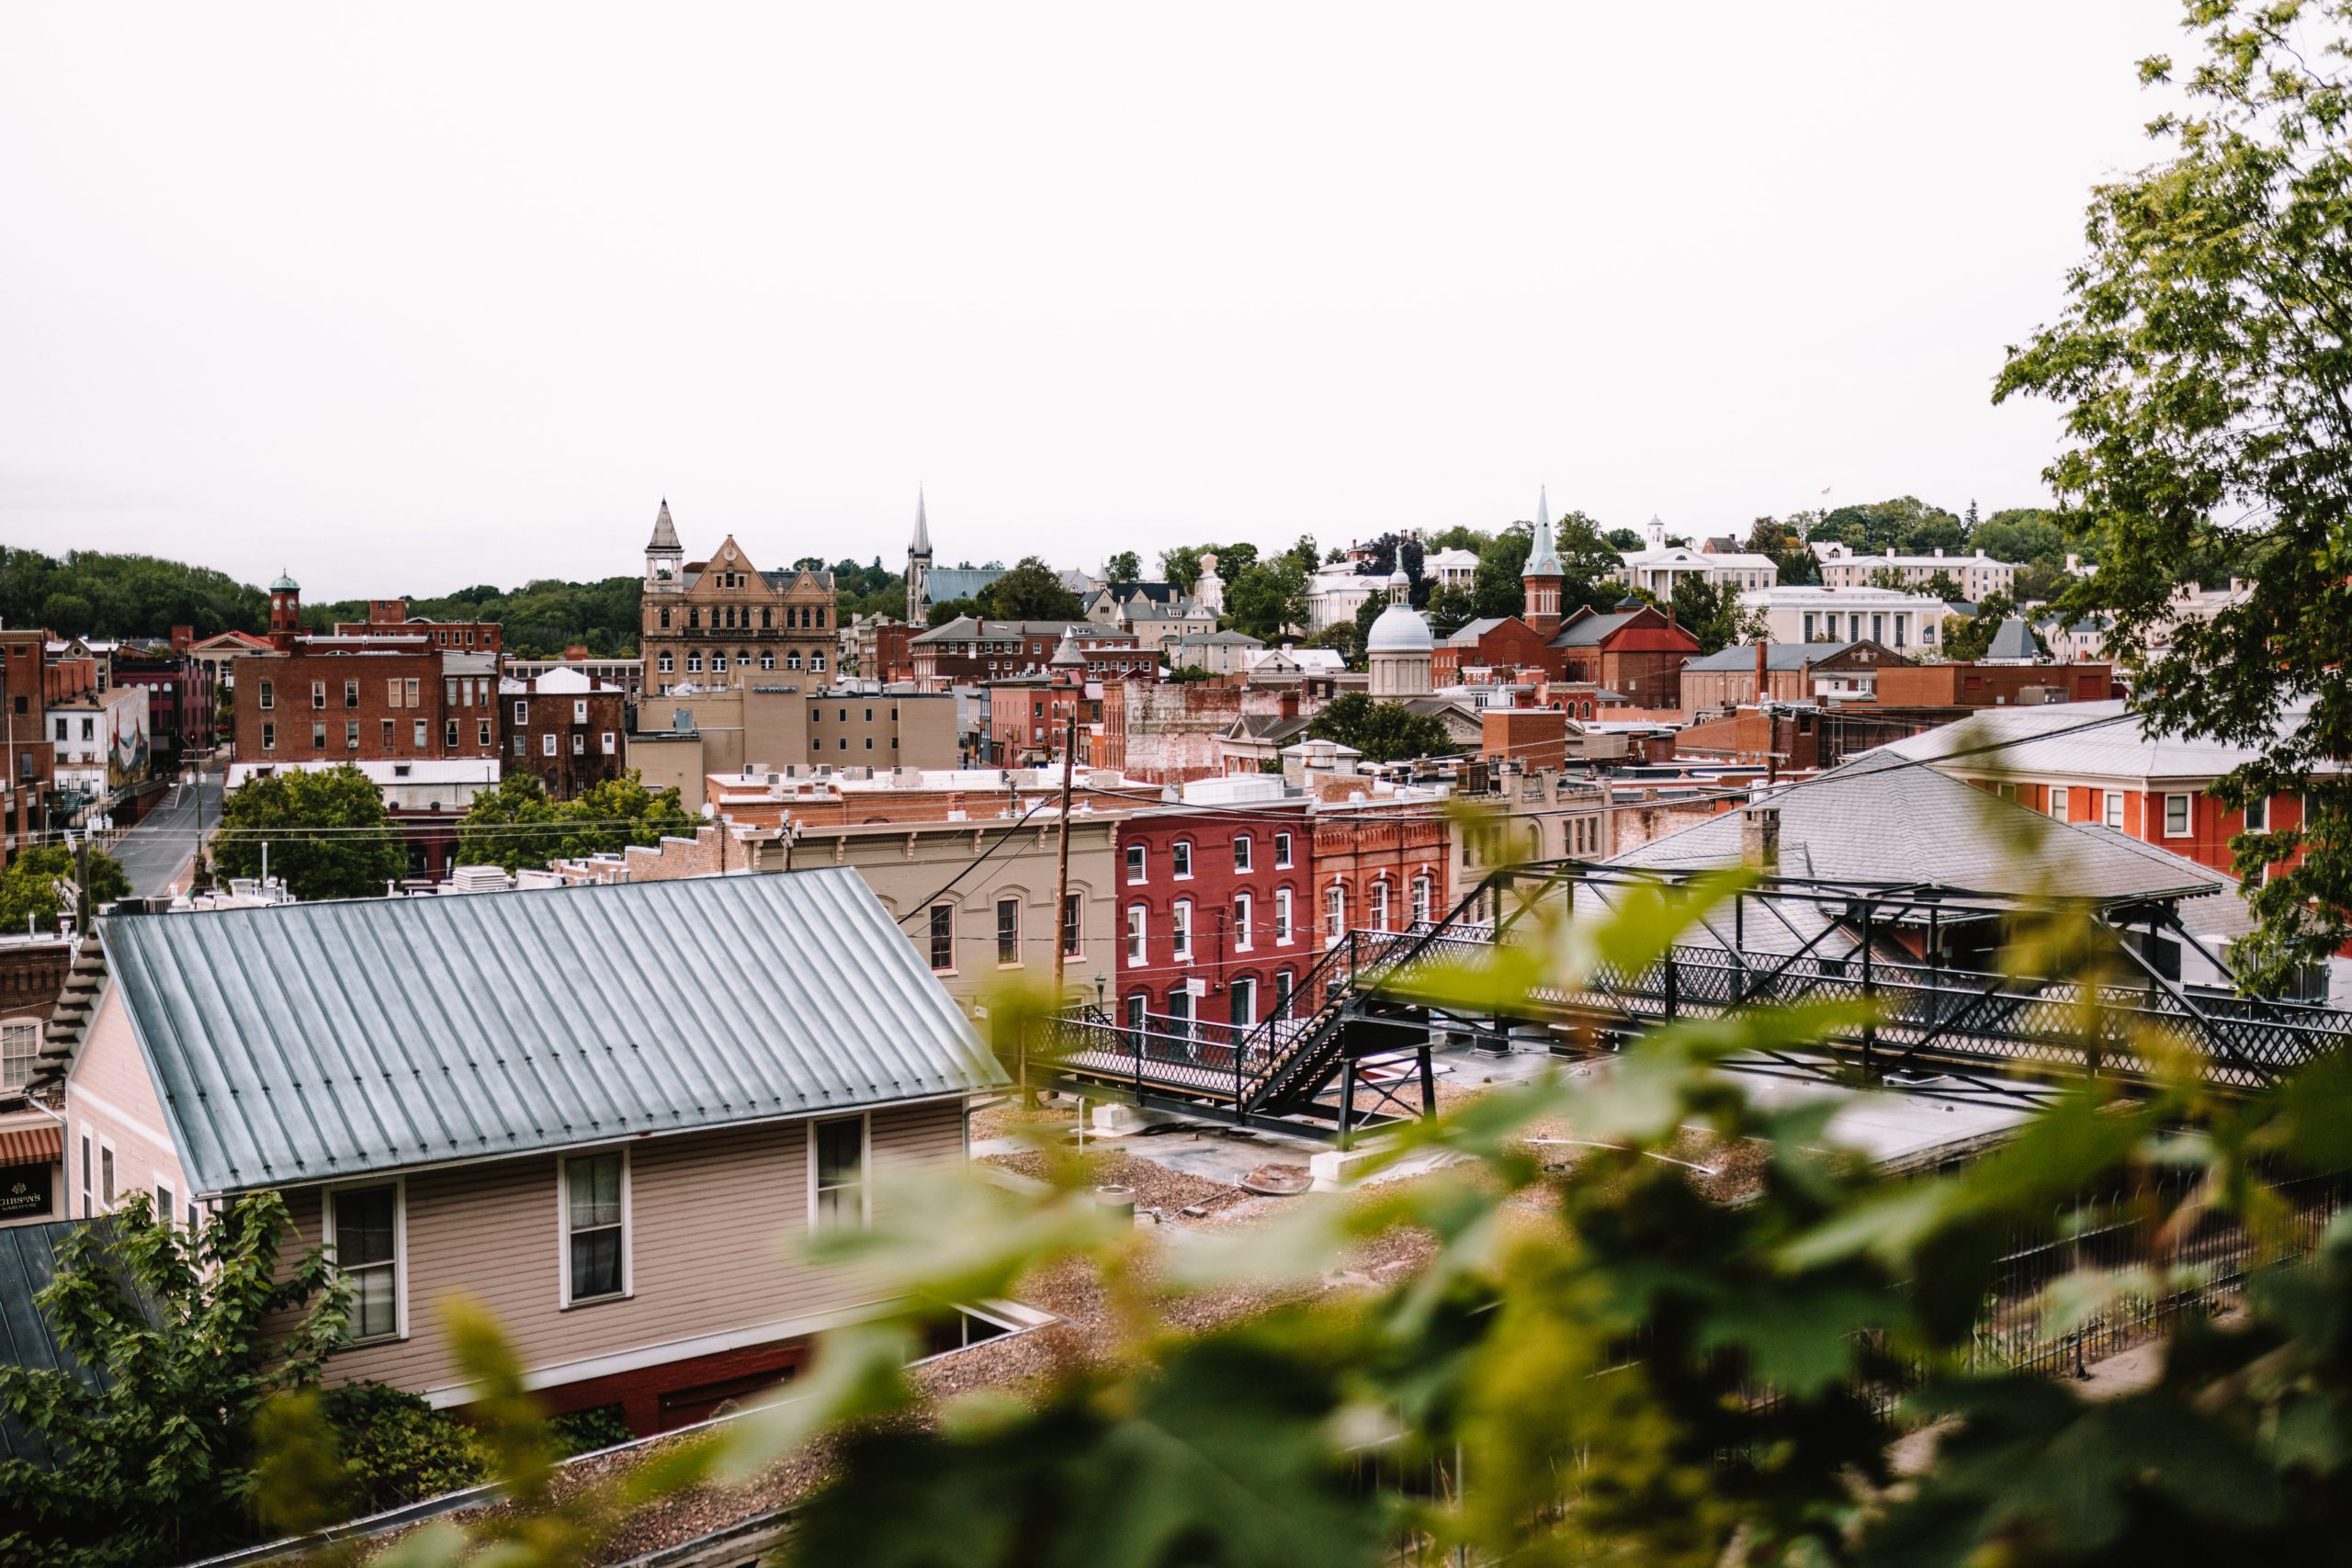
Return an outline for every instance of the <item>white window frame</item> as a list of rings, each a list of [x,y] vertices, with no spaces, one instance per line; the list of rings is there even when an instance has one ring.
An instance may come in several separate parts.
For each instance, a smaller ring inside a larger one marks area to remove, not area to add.
[[[1193,848],[1192,840],[1180,839],[1170,843],[1171,878],[1178,880],[1191,880],[1193,875]]]
[[[628,1145],[577,1150],[559,1157],[556,1186],[558,1206],[560,1310],[566,1310],[631,1299],[634,1293],[633,1256],[632,1162]],[[569,1165],[576,1159],[596,1158],[617,1154],[621,1160],[620,1190],[620,1292],[576,1299],[572,1290],[571,1247],[572,1236],[569,1187]]]
[[[1372,885],[1368,917],[1371,930],[1381,931],[1390,931],[1391,897],[1390,885],[1385,876],[1375,879]]]
[[[1131,904],[1126,907],[1125,930],[1126,961],[1130,966],[1141,965],[1148,961],[1148,908],[1143,904]]]
[[[1253,945],[1254,899],[1249,891],[1238,891],[1233,895],[1234,945],[1235,952],[1250,952]]]
[[[2162,796],[2163,803],[2162,835],[2165,840],[2193,838],[2194,827],[2193,797],[2186,793],[2168,793]],[[2182,828],[2175,832],[2172,824],[2172,807],[2176,801],[2180,803]]]
[[[166,1231],[175,1229],[177,1200],[175,1190],[169,1179],[162,1172],[152,1172],[153,1211],[156,1223]]]
[[[1347,927],[1347,889],[1343,881],[1334,881],[1325,890],[1324,911],[1327,945],[1335,944],[1345,937]]]
[[[1427,924],[1433,917],[1434,887],[1433,877],[1427,873],[1422,873],[1414,877],[1410,885],[1408,913],[1411,922],[1416,925]]]
[[[1001,896],[995,901],[993,939],[997,948],[997,963],[1000,967],[1021,966],[1022,899],[1016,896]],[[1006,915],[1009,908],[1012,916],[1008,933]]]
[[[98,1155],[95,1190],[97,1213],[113,1213],[119,1193],[120,1162],[117,1149],[111,1139],[101,1134],[97,1139]]]
[[[1286,831],[1274,834],[1274,869],[1289,869],[1292,864],[1292,834]]]
[[[1148,849],[1144,844],[1129,844],[1125,850],[1126,883],[1131,886],[1148,883]]]
[[[550,731],[542,735],[542,749],[544,756],[551,758],[557,756],[558,747],[558,738],[554,732]]]
[[[1287,945],[1292,942],[1294,934],[1294,894],[1292,888],[1278,888],[1274,895],[1274,918],[1273,939],[1276,945]]]
[[[0,1021],[0,1092],[15,1093],[26,1089],[40,1057],[41,1042],[41,1024],[38,1018],[13,1018]],[[10,1082],[5,1068],[9,1058],[5,1046],[11,1032],[22,1032],[20,1038],[28,1039],[29,1047],[17,1057],[23,1065],[23,1076],[20,1081]]]
[[[1253,846],[1251,837],[1245,833],[1236,835],[1233,841],[1235,860],[1236,874],[1248,874],[1253,871]]]
[[[2244,811],[2244,830],[2252,833],[2268,832],[2269,799],[2266,796],[2249,802]]]
[[[526,726],[528,722],[528,705],[527,699],[517,698],[514,705],[514,722],[519,726]]]
[[[2110,829],[2120,830],[2124,825],[2124,796],[2122,791],[2109,791],[2103,792],[2102,815],[2103,825]]]
[[[79,1162],[74,1171],[69,1174],[69,1183],[79,1201],[76,1217],[87,1219],[96,1216],[95,1191],[96,1154],[94,1134],[85,1129],[79,1135]]]
[[[390,1335],[351,1339],[353,1345],[392,1343],[407,1340],[410,1334],[409,1249],[406,1244],[405,1177],[396,1176],[337,1183],[326,1187],[322,1193],[322,1241],[331,1262],[334,1258],[336,1223],[334,1199],[340,1192],[370,1190],[390,1184],[393,1189],[393,1254],[392,1268],[395,1294],[395,1331]]]
[[[865,1229],[872,1227],[874,1176],[871,1114],[862,1111],[848,1115],[810,1119],[807,1134],[807,1224],[810,1235],[827,1234],[820,1229],[819,1202],[818,1167],[819,1131],[821,1126],[854,1121],[860,1126],[859,1228]]]
[[[1171,958],[1179,963],[1192,959],[1193,906],[1191,899],[1178,899],[1171,906]]]
[[[2054,821],[2064,823],[2070,821],[2071,792],[2069,785],[2052,783],[2045,784],[2045,813]]]

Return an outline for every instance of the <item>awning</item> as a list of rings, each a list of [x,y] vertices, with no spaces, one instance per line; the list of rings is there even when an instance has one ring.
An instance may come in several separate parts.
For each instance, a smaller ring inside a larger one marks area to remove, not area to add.
[[[53,1121],[39,1124],[0,1128],[0,1166],[41,1164],[61,1160],[63,1147],[62,1128]]]

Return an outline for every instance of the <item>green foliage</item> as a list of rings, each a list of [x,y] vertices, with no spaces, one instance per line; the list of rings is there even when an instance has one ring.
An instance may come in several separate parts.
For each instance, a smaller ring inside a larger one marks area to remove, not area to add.
[[[1473,580],[1474,618],[1521,614],[1526,604],[1522,573],[1532,547],[1532,525],[1514,522],[1495,536],[1488,549],[1481,553],[1480,564]]]
[[[1159,557],[1160,579],[1173,584],[1179,591],[1188,593],[1192,592],[1200,573],[1200,546],[1181,546],[1163,551]]]
[[[1104,562],[1105,580],[1112,582],[1132,582],[1141,580],[1142,567],[1138,554],[1130,548],[1114,553]]]
[[[664,836],[691,838],[701,824],[682,807],[676,787],[649,791],[634,769],[620,778],[600,782],[570,801],[550,801],[537,775],[520,773],[506,773],[496,788],[479,795],[459,825],[457,852],[461,864],[497,864],[511,874],[523,866],[544,866],[552,861],[614,852],[628,845],[651,847]]]
[[[1742,609],[1737,587],[1732,583],[1709,583],[1693,573],[1682,573],[1676,578],[1673,604],[1677,623],[1698,640],[1700,654],[1711,654],[1736,642],[1760,640],[1765,635],[1764,619],[1759,613]]]
[[[1608,531],[1604,536],[1604,542],[1611,548],[1620,552],[1637,552],[1645,548],[1645,539],[1641,533],[1632,528],[1621,526]]]
[[[268,1396],[314,1382],[322,1357],[344,1337],[347,1295],[317,1249],[282,1260],[291,1225],[282,1199],[273,1192],[239,1198],[194,1235],[155,1222],[145,1192],[133,1190],[111,1219],[77,1228],[60,1248],[58,1275],[38,1298],[61,1345],[83,1365],[107,1373],[96,1382],[22,1365],[0,1364],[0,1411],[42,1439],[61,1462],[48,1469],[21,1459],[0,1460],[0,1560],[34,1568],[183,1562],[235,1545],[248,1535],[255,1489],[254,1420]]]
[[[11,626],[45,626],[61,635],[144,638],[167,637],[173,625],[190,625],[200,637],[231,629],[258,627],[266,621],[267,598],[261,590],[237,582],[219,571],[143,555],[74,550],[58,558],[37,550],[0,547],[0,622]]]
[[[1748,551],[1770,557],[1777,569],[1776,582],[1784,585],[1808,585],[1819,582],[1818,561],[1807,546],[1805,530],[1818,521],[1816,513],[1799,513],[1783,521],[1768,516],[1756,518],[1744,547]]]
[[[1564,571],[1560,611],[1565,617],[1584,607],[1604,611],[1623,595],[1623,587],[1611,577],[1623,569],[1618,550],[1587,513],[1572,510],[1560,516],[1554,524],[1555,547]],[[1474,618],[1519,615],[1525,609],[1524,570],[1532,547],[1532,524],[1514,523],[1495,536],[1491,549],[1483,553],[1473,585]]]
[[[609,1404],[557,1416],[548,1423],[555,1441],[570,1455],[587,1454],[629,1442],[635,1436],[626,1419],[622,1404]]]
[[[903,573],[885,570],[878,556],[870,565],[862,567],[851,559],[844,558],[832,565],[838,615],[844,625],[856,615],[884,615],[896,619],[905,616],[906,587]]]
[[[2007,595],[1994,592],[1977,604],[1977,613],[1973,619],[1955,615],[1945,617],[1941,635],[1944,656],[1952,661],[1973,661],[1984,658],[2003,621],[2018,612]]]
[[[1192,683],[1216,679],[1216,674],[1204,667],[1196,665],[1172,667],[1162,679],[1169,683]]]
[[[226,797],[212,853],[215,873],[223,877],[259,876],[266,842],[269,868],[300,900],[378,897],[408,871],[408,852],[398,830],[392,828],[379,788],[356,768],[347,765],[316,772],[291,770],[251,779]]]
[[[926,618],[928,627],[937,627],[962,617],[980,615],[981,612],[978,602],[975,599],[967,598],[935,602],[929,609]]]
[[[1083,618],[1084,609],[1077,595],[1061,583],[1059,573],[1038,557],[1030,555],[978,592],[974,602],[986,617],[1011,620],[1076,620]]]
[[[1273,639],[1293,626],[1303,626],[1307,620],[1306,575],[1294,557],[1283,555],[1268,561],[1254,562],[1229,581],[1224,597],[1227,619],[1233,628],[1261,638]]]
[[[1361,692],[1341,694],[1324,705],[1309,725],[1307,735],[1354,748],[1363,752],[1367,761],[1380,762],[1450,754],[1457,750],[1440,720],[1413,713],[1401,704],[1374,701]]]
[[[1814,541],[1838,540],[1850,545],[1858,554],[1883,554],[1891,548],[1898,553],[1931,554],[1939,547],[1953,552],[1969,544],[1968,532],[1961,517],[1908,495],[1882,502],[1837,508],[1813,524],[1807,536]]]
[[[1437,589],[1430,594],[1426,609],[1433,635],[1441,639],[1451,636],[1476,617],[1476,604],[1473,590],[1446,586]]]
[[[471,1427],[452,1414],[436,1409],[420,1396],[370,1381],[341,1385],[323,1393],[322,1408],[342,1465],[341,1483],[345,1507],[356,1513],[373,1513],[481,1483],[488,1474],[487,1456]]]
[[[62,845],[49,845],[22,850],[0,874],[0,932],[54,931],[60,913],[65,911],[58,883],[75,874],[75,852]],[[119,862],[103,851],[92,847],[87,859],[88,893],[92,908],[129,896],[132,888]]]

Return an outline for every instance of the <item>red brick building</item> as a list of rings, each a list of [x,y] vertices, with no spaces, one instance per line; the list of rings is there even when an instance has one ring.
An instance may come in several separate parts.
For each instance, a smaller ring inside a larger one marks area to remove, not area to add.
[[[617,685],[596,682],[578,671],[559,668],[530,680],[505,679],[499,683],[505,737],[503,771],[508,773],[527,773],[538,777],[549,799],[569,800],[626,773],[625,694]]]
[[[1134,633],[1081,621],[1001,621],[961,617],[910,637],[907,652],[918,689],[925,693],[1044,672],[1065,635],[1072,636],[1084,662],[1086,680],[1092,682],[1157,678],[1159,666],[1158,651],[1142,648]]]
[[[497,758],[501,749],[495,654],[439,653],[406,637],[380,640],[380,646],[355,647],[343,638],[320,650],[314,639],[298,639],[292,651],[241,657],[236,662],[235,757],[244,762],[406,761],[455,758]]]
[[[1520,615],[1475,619],[1437,643],[1431,660],[1431,683],[1438,688],[1461,683],[1465,669],[1538,668],[1555,672],[1561,662],[1544,637]]]
[[[47,633],[40,628],[0,630],[0,684],[5,690],[5,710],[0,712],[0,731],[6,742],[5,857],[12,860],[19,849],[38,842],[38,835],[45,829],[53,784],[54,754],[45,727],[51,683],[47,671]]]
[[[1550,644],[1560,675],[1567,681],[1590,682],[1625,696],[1636,706],[1663,710],[1679,706],[1680,666],[1699,652],[1697,640],[1673,622],[1671,613],[1648,604],[1630,604],[1605,615],[1582,607],[1565,620]]]
[[[500,622],[445,622],[410,616],[405,599],[370,600],[368,621],[357,623],[335,623],[333,633],[340,637],[401,634],[423,635],[428,646],[442,650],[503,652],[503,631]]]
[[[1136,815],[1119,825],[1117,959],[1114,1014],[1130,1026],[1170,1027],[1164,1019],[1215,1043],[1283,1010],[1299,978],[1322,953],[1312,909],[1312,824],[1304,800],[1259,807],[1178,807]]]
[[[1337,803],[1319,803],[1314,815],[1313,871],[1318,931],[1326,943],[1342,940],[1349,930],[1407,931],[1416,922],[1442,918],[1451,905],[1447,878],[1449,853],[1448,823],[1441,805],[1432,801]]]

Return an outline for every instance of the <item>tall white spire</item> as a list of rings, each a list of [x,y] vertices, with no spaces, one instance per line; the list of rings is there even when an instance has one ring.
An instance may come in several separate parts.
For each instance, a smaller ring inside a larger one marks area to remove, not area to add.
[[[1557,577],[1565,575],[1557,556],[1548,508],[1548,496],[1544,487],[1539,487],[1539,502],[1529,556],[1521,576],[1544,576]]]

